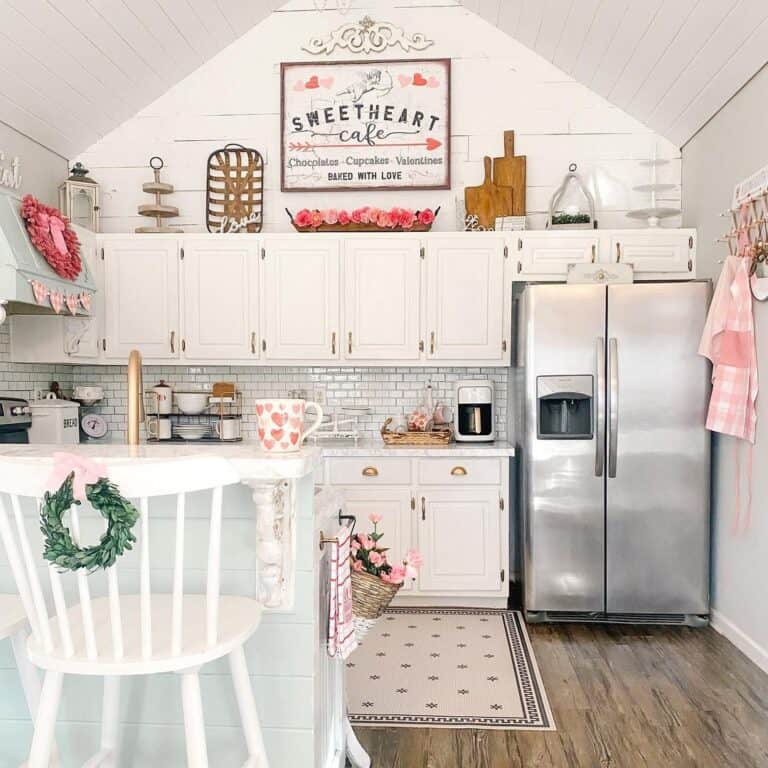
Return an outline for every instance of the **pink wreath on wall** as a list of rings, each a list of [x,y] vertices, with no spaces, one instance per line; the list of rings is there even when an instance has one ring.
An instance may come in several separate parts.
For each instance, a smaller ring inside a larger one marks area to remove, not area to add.
[[[59,276],[71,280],[77,278],[82,268],[79,239],[69,225],[69,220],[63,216],[59,210],[45,205],[29,194],[22,199],[21,215],[25,222],[31,241],[47,262]]]

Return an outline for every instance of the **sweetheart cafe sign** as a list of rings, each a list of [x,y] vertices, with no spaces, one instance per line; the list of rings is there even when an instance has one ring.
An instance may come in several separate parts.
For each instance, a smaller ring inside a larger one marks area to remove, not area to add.
[[[7,160],[4,152],[0,149],[0,186],[15,190],[20,190],[22,178],[20,172],[20,161],[18,157]]]
[[[282,63],[282,152],[281,187],[283,191],[354,190],[371,189],[450,189],[450,59],[433,60]]]

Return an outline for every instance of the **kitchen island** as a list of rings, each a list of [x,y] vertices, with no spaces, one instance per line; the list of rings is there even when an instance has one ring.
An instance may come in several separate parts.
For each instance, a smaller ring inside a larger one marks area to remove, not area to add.
[[[64,451],[102,462],[108,468],[127,462],[151,463],[160,460],[213,456],[230,461],[243,482],[225,489],[222,536],[222,592],[258,597],[268,610],[246,652],[271,768],[313,767],[341,768],[347,747],[343,713],[342,664],[327,657],[324,641],[328,610],[319,599],[325,559],[315,543],[321,526],[332,532],[338,525],[338,510],[328,495],[315,493],[314,474],[322,453],[314,447],[281,456],[267,456],[252,442],[232,444],[155,444],[149,445],[85,444],[77,446],[5,445],[0,454],[53,465],[53,455]],[[126,678],[121,700],[122,744],[121,765],[185,766],[183,718],[175,675]],[[219,661],[207,665],[201,672],[208,750],[212,766],[242,765],[245,755],[237,706],[226,666]],[[65,764],[82,764],[98,741],[101,712],[100,680],[74,677],[66,680],[56,739]],[[0,765],[22,764],[30,741],[31,728],[10,650],[0,648]],[[188,501],[187,556],[201,562],[201,584],[207,543],[206,507],[191,494]],[[152,547],[173,552],[173,506],[154,510]],[[156,591],[171,592],[172,562],[156,567],[153,558],[152,585]],[[15,592],[4,550],[0,547],[0,592]],[[38,528],[35,512],[30,509],[26,521],[30,536]],[[131,582],[131,562],[121,565],[121,579]],[[99,532],[83,523],[83,539],[92,540]]]

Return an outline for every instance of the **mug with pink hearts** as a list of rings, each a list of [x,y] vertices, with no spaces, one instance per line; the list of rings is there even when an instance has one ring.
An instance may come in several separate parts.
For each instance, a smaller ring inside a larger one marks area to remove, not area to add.
[[[317,403],[298,399],[269,398],[256,400],[257,425],[259,441],[264,451],[271,453],[283,453],[297,451],[301,448],[302,442],[322,424],[323,410]],[[307,407],[313,409],[316,413],[315,420],[309,428],[305,428],[305,416]]]

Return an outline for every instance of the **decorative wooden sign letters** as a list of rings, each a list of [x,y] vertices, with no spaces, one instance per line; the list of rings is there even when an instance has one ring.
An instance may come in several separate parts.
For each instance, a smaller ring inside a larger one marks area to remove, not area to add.
[[[281,187],[283,191],[351,190],[358,189],[450,189],[450,59],[364,62],[287,63],[282,65],[282,154]]]

